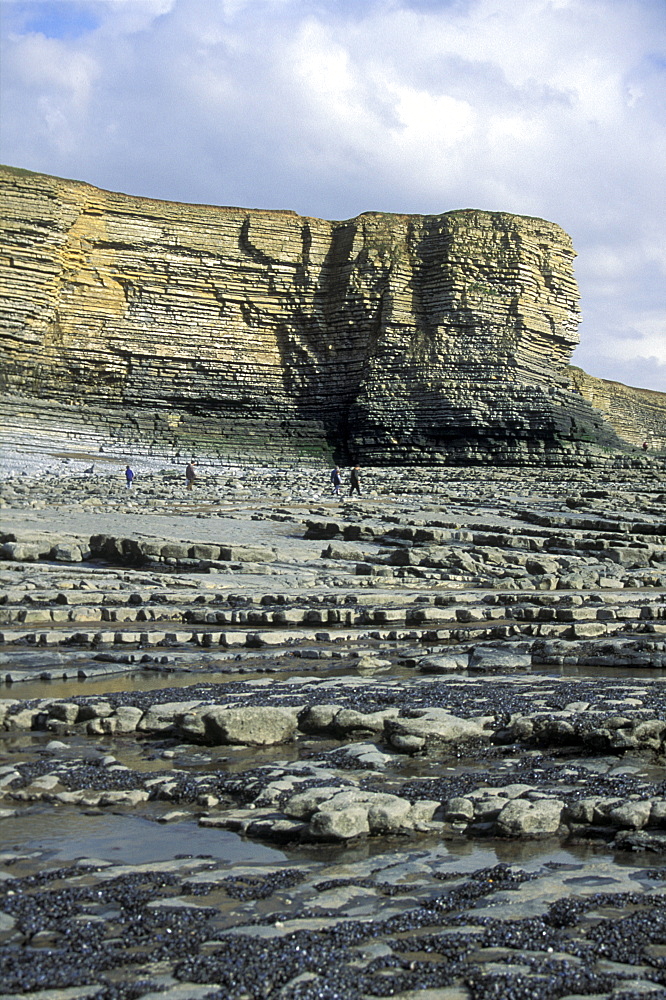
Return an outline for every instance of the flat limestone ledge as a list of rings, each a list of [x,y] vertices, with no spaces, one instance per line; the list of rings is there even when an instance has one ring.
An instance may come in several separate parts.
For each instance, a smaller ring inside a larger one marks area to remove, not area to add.
[[[129,625],[121,630],[69,629],[65,628],[46,630],[38,625],[29,629],[4,629],[0,634],[0,644],[47,647],[60,646],[104,648],[110,646],[121,646],[135,648],[188,645],[206,647],[219,646],[223,648],[278,649],[287,646],[297,647],[309,643],[329,643],[366,640],[427,642],[454,639],[490,639],[498,637],[497,629],[478,626],[433,631],[426,629],[410,628],[406,630],[351,629],[345,626],[337,628],[303,628],[287,629],[277,627],[260,631],[243,629],[189,629],[185,627],[170,629],[150,628],[139,625],[133,629]],[[479,657],[479,669],[484,670]]]
[[[56,699],[22,702],[15,698],[0,701],[0,725],[6,730],[57,729],[60,724],[83,725],[90,734],[119,731],[153,733],[170,730],[189,742],[216,745],[234,743],[251,745],[289,742],[300,735],[355,741],[360,733],[380,740],[388,752],[411,755],[445,745],[479,741],[541,748],[556,747],[593,750],[598,753],[620,755],[631,752],[651,757],[663,755],[666,745],[666,723],[655,710],[624,702],[621,716],[615,709],[576,701],[563,710],[516,712],[506,721],[494,713],[463,717],[437,705],[424,705],[405,714],[396,706],[369,712],[350,709],[331,692],[331,702],[310,702],[306,684],[294,705],[289,683],[271,685],[272,705],[244,705],[231,692],[225,701],[214,705],[208,700],[160,702],[142,708],[121,706],[116,709],[102,699],[87,699],[68,702]],[[414,681],[415,696],[428,696],[432,684],[422,679]],[[367,686],[360,679],[356,686]]]
[[[53,560],[58,562],[75,563],[87,560],[101,560],[112,565],[126,565],[135,566],[166,565],[189,570],[208,570],[218,564],[262,564],[274,562],[278,554],[274,547],[263,545],[215,544],[208,542],[184,541],[162,538],[135,538],[96,534],[89,537],[56,535],[45,533],[13,531],[0,534],[0,559],[18,562],[37,562],[41,560]]]
[[[530,671],[531,667],[572,665],[621,669],[665,669],[666,655],[660,636],[666,636],[666,623],[660,623],[639,636],[626,635],[607,642],[606,638],[574,640],[563,627],[559,634],[542,639],[516,633],[498,636],[495,631],[473,626],[434,633],[428,630],[381,630],[340,626],[334,629],[297,628],[257,631],[241,627],[197,630],[138,626],[134,628],[82,631],[65,628],[43,631],[38,625],[29,630],[7,629],[0,632],[0,644],[13,648],[2,656],[0,675],[10,681],[94,676],[100,672],[130,672],[141,659],[141,651],[186,646],[193,650],[244,649],[273,657],[291,656],[304,660],[340,659],[346,646],[367,642],[417,642],[423,650],[398,655],[398,662],[427,676],[464,674],[477,675]],[[382,658],[382,652],[352,651],[350,655],[358,671],[372,671],[391,662]],[[94,663],[73,648],[101,650]],[[447,643],[438,650],[432,643]]]

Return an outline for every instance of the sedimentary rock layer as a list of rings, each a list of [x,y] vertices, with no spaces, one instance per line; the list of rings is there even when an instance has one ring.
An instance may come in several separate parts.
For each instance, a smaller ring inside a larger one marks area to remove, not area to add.
[[[628,387],[618,382],[600,379],[589,375],[580,369],[572,366],[569,370],[573,384],[587,401],[604,416],[622,439],[640,447],[646,442],[649,448],[662,451],[666,450],[666,395],[652,390]]]
[[[591,445],[619,446],[614,430],[570,382],[567,365],[577,339],[578,295],[572,269],[574,253],[569,237],[556,225],[538,219],[466,209],[435,216],[399,216],[371,212],[341,223],[301,217],[294,213],[176,204],[107,192],[79,183],[2,167],[0,173],[3,213],[0,259],[3,389],[11,398],[14,426],[46,434],[84,435],[93,447],[110,442],[157,451],[195,451],[223,457],[335,455],[375,463],[451,461],[572,461]]]

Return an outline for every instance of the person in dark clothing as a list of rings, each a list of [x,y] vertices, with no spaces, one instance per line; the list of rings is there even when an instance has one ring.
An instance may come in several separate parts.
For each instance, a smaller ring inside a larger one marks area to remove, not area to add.
[[[195,467],[197,463],[193,461],[186,466],[185,474],[186,478],[186,487],[189,491],[193,488],[193,484],[196,478],[197,478],[196,474]]]
[[[340,487],[342,482],[340,472],[337,466],[331,471],[331,480],[333,487],[333,491],[334,495],[338,496],[340,491]]]
[[[134,472],[128,464],[125,471],[127,489],[131,489],[134,477]]]
[[[356,465],[351,469],[350,478],[350,489],[349,496],[352,496],[355,491],[360,498],[360,467]]]

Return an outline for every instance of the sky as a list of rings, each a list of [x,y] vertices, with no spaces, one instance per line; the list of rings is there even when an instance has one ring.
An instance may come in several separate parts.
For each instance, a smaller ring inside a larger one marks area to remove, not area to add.
[[[583,320],[573,362],[592,375],[666,392],[666,0],[0,0],[0,162],[145,197],[248,208],[291,209],[305,215],[341,221],[365,211],[429,214],[470,207],[540,217],[560,225],[573,237]]]

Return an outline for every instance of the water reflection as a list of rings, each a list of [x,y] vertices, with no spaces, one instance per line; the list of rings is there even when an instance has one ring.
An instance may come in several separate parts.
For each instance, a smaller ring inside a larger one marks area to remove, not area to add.
[[[0,831],[0,845],[3,850],[44,851],[58,861],[73,861],[84,857],[125,864],[137,864],[169,860],[179,855],[207,856],[231,863],[279,863],[285,860],[285,854],[271,847],[244,839],[229,831],[199,827],[193,819],[171,824],[159,824],[153,819],[132,815],[60,808],[48,810],[31,809],[20,815],[2,820]]]
[[[315,674],[320,677],[360,676],[363,672],[346,663],[312,660],[258,659],[243,656],[240,664],[229,660],[221,661],[217,668],[203,669],[176,668],[170,669],[136,669],[129,672],[120,671],[97,678],[73,676],[61,679],[44,679],[37,676],[35,680],[0,684],[0,698],[35,699],[48,697],[60,700],[78,696],[93,696],[126,692],[145,692],[169,688],[180,689],[196,684],[218,684],[261,679],[274,675],[283,680]],[[647,680],[666,678],[666,669],[632,666],[620,667],[566,664],[561,666],[535,666],[531,673],[553,677],[601,678]],[[400,678],[430,676],[422,675],[413,669],[394,665],[390,670],[381,671],[383,677]],[[446,675],[451,679],[465,677],[465,673]]]
[[[276,864],[306,862],[353,864],[371,859],[396,864],[407,863],[411,853],[405,838],[372,838],[352,844],[300,844],[278,850],[263,843],[246,839],[226,830],[200,827],[192,817],[167,824],[158,823],[159,811],[151,817],[120,813],[75,810],[66,807],[55,810],[37,807],[2,821],[0,847],[5,851],[44,852],[53,860],[62,863],[91,858],[121,864],[140,864],[171,860],[178,856],[208,857],[231,864]],[[543,841],[472,841],[461,837],[442,843],[441,838],[421,837],[415,854],[435,854],[442,865],[452,871],[472,871],[500,863],[518,864],[525,868],[545,865],[574,867],[598,859],[601,864],[608,865],[608,851],[585,847],[567,847]]]

